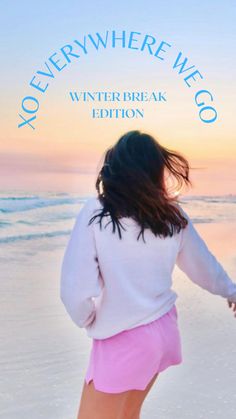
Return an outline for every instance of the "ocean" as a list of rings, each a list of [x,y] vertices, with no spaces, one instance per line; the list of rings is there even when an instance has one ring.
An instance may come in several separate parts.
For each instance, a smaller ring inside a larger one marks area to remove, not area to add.
[[[44,250],[48,251],[55,246],[60,246],[61,242],[60,238],[70,234],[73,222],[82,205],[85,203],[89,196],[82,197],[72,193],[54,193],[50,192],[42,193],[28,194],[24,192],[20,193],[0,193],[0,245],[10,245],[15,243],[23,250],[25,245],[27,249],[29,241],[30,243],[30,254],[41,249],[40,241],[44,240],[46,245]],[[193,223],[212,223],[224,221],[236,222],[236,195],[227,195],[223,196],[182,196],[179,201],[182,206],[191,217]]]

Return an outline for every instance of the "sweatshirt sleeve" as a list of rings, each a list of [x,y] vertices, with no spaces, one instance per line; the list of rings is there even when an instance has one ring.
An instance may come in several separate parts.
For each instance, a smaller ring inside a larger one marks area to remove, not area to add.
[[[232,302],[236,302],[236,283],[233,282],[221,265],[210,251],[204,241],[198,233],[187,213],[180,207],[183,214],[188,220],[188,225],[182,230],[182,234],[179,251],[177,255],[176,264],[192,281],[201,287],[209,291],[210,293],[219,295],[232,301]]]
[[[88,226],[89,219],[94,215],[91,210],[91,205],[92,199],[89,199],[80,210],[78,214],[67,245],[63,259],[61,270],[60,285],[60,297],[69,315],[74,323],[79,327],[86,327],[94,321],[96,315],[95,304],[92,298],[100,295],[102,288],[101,282],[99,276],[99,269],[93,231],[93,223]]]

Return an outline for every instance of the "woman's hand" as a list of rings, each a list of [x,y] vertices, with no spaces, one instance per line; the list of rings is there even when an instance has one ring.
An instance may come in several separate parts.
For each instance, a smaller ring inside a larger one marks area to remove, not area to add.
[[[234,317],[236,317],[236,303],[235,302],[231,302],[228,298],[227,301],[229,308],[233,307],[232,308],[234,313]]]

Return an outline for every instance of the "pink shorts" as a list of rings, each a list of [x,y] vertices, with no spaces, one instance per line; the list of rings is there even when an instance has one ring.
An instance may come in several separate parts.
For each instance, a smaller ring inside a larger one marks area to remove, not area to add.
[[[175,304],[167,313],[155,320],[147,324],[135,327],[104,339],[93,339],[89,362],[85,378],[87,385],[92,379],[97,390],[109,393],[118,393],[133,389],[144,390],[150,381],[156,373],[161,372],[172,365],[180,364],[182,361],[181,340],[177,322],[178,316]]]

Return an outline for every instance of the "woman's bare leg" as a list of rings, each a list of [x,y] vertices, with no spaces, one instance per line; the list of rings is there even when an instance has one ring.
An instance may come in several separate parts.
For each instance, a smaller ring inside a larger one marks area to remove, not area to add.
[[[142,406],[144,401],[151,389],[158,376],[158,373],[156,373],[149,383],[145,389],[146,390],[131,390],[127,392],[126,391],[126,396],[125,400],[123,404],[122,412],[122,416],[118,419],[139,419]]]
[[[145,390],[131,390],[120,393],[107,393],[96,390],[92,381],[88,384],[84,383],[77,419],[139,419],[139,417],[142,405],[147,395],[154,383],[159,373],[155,374],[155,375],[147,386]]]
[[[117,393],[106,393],[95,389],[93,380],[88,383],[84,382],[77,419],[116,419],[120,418],[120,416],[125,398],[127,392]]]

